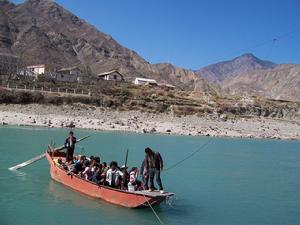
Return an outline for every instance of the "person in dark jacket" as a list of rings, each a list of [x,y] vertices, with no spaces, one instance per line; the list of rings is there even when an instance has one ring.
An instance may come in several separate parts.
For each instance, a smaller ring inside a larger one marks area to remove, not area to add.
[[[122,165],[120,169],[120,170],[122,174],[120,188],[121,186],[121,190],[127,190],[129,179],[129,174],[127,170],[128,167],[124,166],[126,165]]]
[[[148,147],[145,150],[146,155],[145,160],[146,158],[145,164],[145,168],[148,172],[150,181],[150,187],[149,191],[153,191],[155,189],[153,179],[154,181],[154,177],[156,177],[156,181],[159,186],[159,190],[163,193],[163,188],[160,176],[160,174],[163,169],[163,160],[159,152],[154,151]]]
[[[71,132],[70,130],[69,135],[65,141],[65,145],[64,143],[66,150],[67,148],[66,155],[66,161],[68,162],[72,162],[73,160],[73,156],[75,148],[76,138],[75,136],[74,138],[74,134],[72,130]]]
[[[149,174],[146,167],[147,161],[146,156],[142,163],[140,171],[140,174],[142,177],[143,186],[144,190],[148,190],[149,188],[148,184],[149,180]]]

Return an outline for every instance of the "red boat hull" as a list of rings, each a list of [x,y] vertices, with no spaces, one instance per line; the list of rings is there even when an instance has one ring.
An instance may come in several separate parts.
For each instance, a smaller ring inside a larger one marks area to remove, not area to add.
[[[113,204],[122,206],[130,208],[137,208],[150,206],[157,205],[164,201],[168,196],[172,196],[172,193],[161,194],[157,193],[144,193],[139,191],[135,192],[130,192],[112,188],[105,186],[96,184],[83,179],[77,175],[68,175],[66,170],[55,164],[55,163],[49,153],[47,151],[46,156],[48,161],[50,165],[50,174],[52,178],[58,182],[63,184],[77,191],[87,195],[94,198],[101,199],[105,201]]]

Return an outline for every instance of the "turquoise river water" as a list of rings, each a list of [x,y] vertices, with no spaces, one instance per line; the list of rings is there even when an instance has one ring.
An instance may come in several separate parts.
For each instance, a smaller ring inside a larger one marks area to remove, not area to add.
[[[300,142],[292,141],[259,140],[220,138],[213,138],[207,147],[180,165],[163,173],[162,178],[166,190],[176,193],[172,201],[155,208],[162,221],[167,225],[273,225],[295,225],[300,224]],[[16,127],[0,127],[0,225],[75,225],[79,224],[100,225],[145,225],[160,224],[150,209],[128,209],[112,205],[77,193],[52,180],[49,174],[49,167],[46,160],[42,160],[17,172],[8,171],[9,167],[26,160],[36,155],[41,154],[51,140],[55,140],[57,146],[62,144],[67,133],[65,129],[55,129]],[[75,130],[77,138],[92,133],[92,138],[77,144],[77,152],[84,152],[88,155],[100,155],[103,160],[108,162],[113,159],[123,164],[125,156],[125,149],[129,147],[129,155],[128,162],[129,166],[140,165],[144,155],[143,149],[148,146],[160,151],[164,159],[166,168],[176,163],[194,151],[207,141],[209,137],[190,137],[151,135]]]

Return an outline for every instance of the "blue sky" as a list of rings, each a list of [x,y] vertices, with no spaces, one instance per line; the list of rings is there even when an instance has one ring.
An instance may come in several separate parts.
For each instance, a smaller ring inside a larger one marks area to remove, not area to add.
[[[168,62],[185,68],[196,69],[223,60],[227,60],[247,52],[250,52],[263,59],[267,59],[279,63],[300,63],[300,1],[296,0],[211,0],[204,1],[190,0],[71,0],[57,0],[58,3],[78,16],[84,19],[102,31],[110,35],[121,44],[135,51],[151,63]],[[14,0],[14,2],[23,2],[20,0]]]

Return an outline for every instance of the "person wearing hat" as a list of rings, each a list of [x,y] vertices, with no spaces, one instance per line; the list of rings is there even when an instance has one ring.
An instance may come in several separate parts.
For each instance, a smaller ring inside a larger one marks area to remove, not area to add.
[[[148,171],[150,183],[150,187],[149,191],[153,191],[155,189],[154,184],[154,177],[156,177],[156,181],[159,187],[160,192],[163,193],[163,188],[160,176],[160,174],[163,169],[163,160],[159,152],[154,151],[148,147],[144,149],[146,154],[145,159],[145,169]]]
[[[65,145],[64,143],[66,150],[67,148],[66,155],[66,162],[72,162],[73,160],[74,151],[75,149],[76,137],[74,137],[74,135],[73,131],[70,131],[68,136],[65,141]]]

